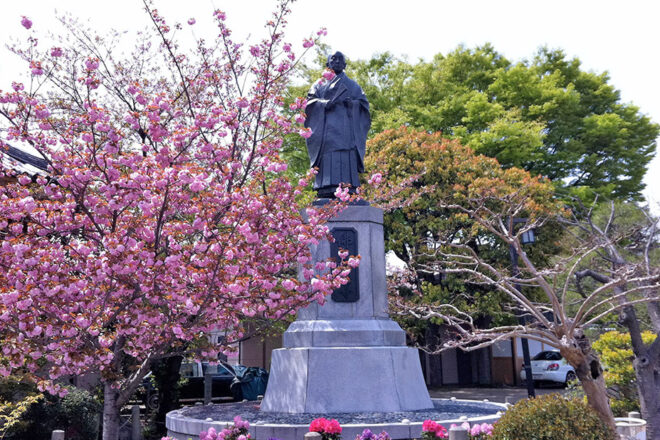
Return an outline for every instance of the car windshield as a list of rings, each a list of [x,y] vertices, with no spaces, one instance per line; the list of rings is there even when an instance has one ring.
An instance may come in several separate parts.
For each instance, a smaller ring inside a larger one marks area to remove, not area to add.
[[[543,351],[534,356],[532,360],[543,361],[558,361],[562,359],[562,358],[559,352],[553,351]]]
[[[230,371],[230,367],[223,364],[218,364],[212,365],[206,362],[202,363],[203,374],[224,375],[233,375],[233,372]]]

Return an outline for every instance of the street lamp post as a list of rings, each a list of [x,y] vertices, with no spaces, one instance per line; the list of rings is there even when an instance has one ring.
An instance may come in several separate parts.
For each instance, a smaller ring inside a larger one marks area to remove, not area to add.
[[[523,354],[524,367],[526,375],[526,382],[528,394],[528,397],[533,398],[535,394],[528,340],[529,339],[521,337],[521,342]],[[511,243],[510,248],[510,254],[512,266],[512,273],[514,277],[519,277],[518,254],[515,247]],[[521,239],[522,244],[530,244],[535,242],[535,237],[533,229],[530,229],[522,234]],[[524,218],[513,218],[510,224],[510,231],[512,235],[514,224],[520,223],[524,223],[528,220]],[[519,314],[518,318],[521,325],[525,325],[525,317]],[[514,283],[514,288],[519,292],[521,292],[521,287],[518,283]]]

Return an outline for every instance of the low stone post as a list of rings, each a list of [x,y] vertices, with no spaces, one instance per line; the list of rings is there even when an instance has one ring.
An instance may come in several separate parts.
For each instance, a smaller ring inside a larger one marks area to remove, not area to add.
[[[304,440],[321,440],[322,437],[320,433],[316,432],[307,432],[304,436]]]
[[[133,405],[131,409],[131,429],[132,427],[131,436],[131,440],[141,440],[141,432],[140,413],[140,409],[138,405]]]
[[[62,430],[53,430],[51,436],[51,440],[65,440],[65,432]]]
[[[637,411],[630,411],[632,412],[628,412],[628,418],[632,418],[641,419],[641,413]]]
[[[461,426],[454,426],[449,429],[449,440],[468,440],[468,430]]]
[[[212,374],[208,373],[204,375],[204,404],[207,405],[211,403],[212,401]]]

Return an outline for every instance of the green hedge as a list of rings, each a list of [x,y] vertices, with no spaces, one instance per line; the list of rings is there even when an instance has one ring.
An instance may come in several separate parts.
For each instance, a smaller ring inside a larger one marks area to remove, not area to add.
[[[500,420],[494,425],[493,440],[618,440],[618,436],[610,431],[599,418],[595,411],[579,399],[567,399],[558,394],[550,394],[531,399],[526,399],[519,402],[507,410]]]

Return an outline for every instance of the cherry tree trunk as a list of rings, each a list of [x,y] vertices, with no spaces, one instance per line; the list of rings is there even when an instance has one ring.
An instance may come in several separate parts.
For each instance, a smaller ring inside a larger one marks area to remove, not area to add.
[[[109,384],[104,384],[104,391],[103,416],[103,423],[102,440],[119,440],[120,416],[120,409],[118,400],[119,394],[118,390],[112,388]]]

